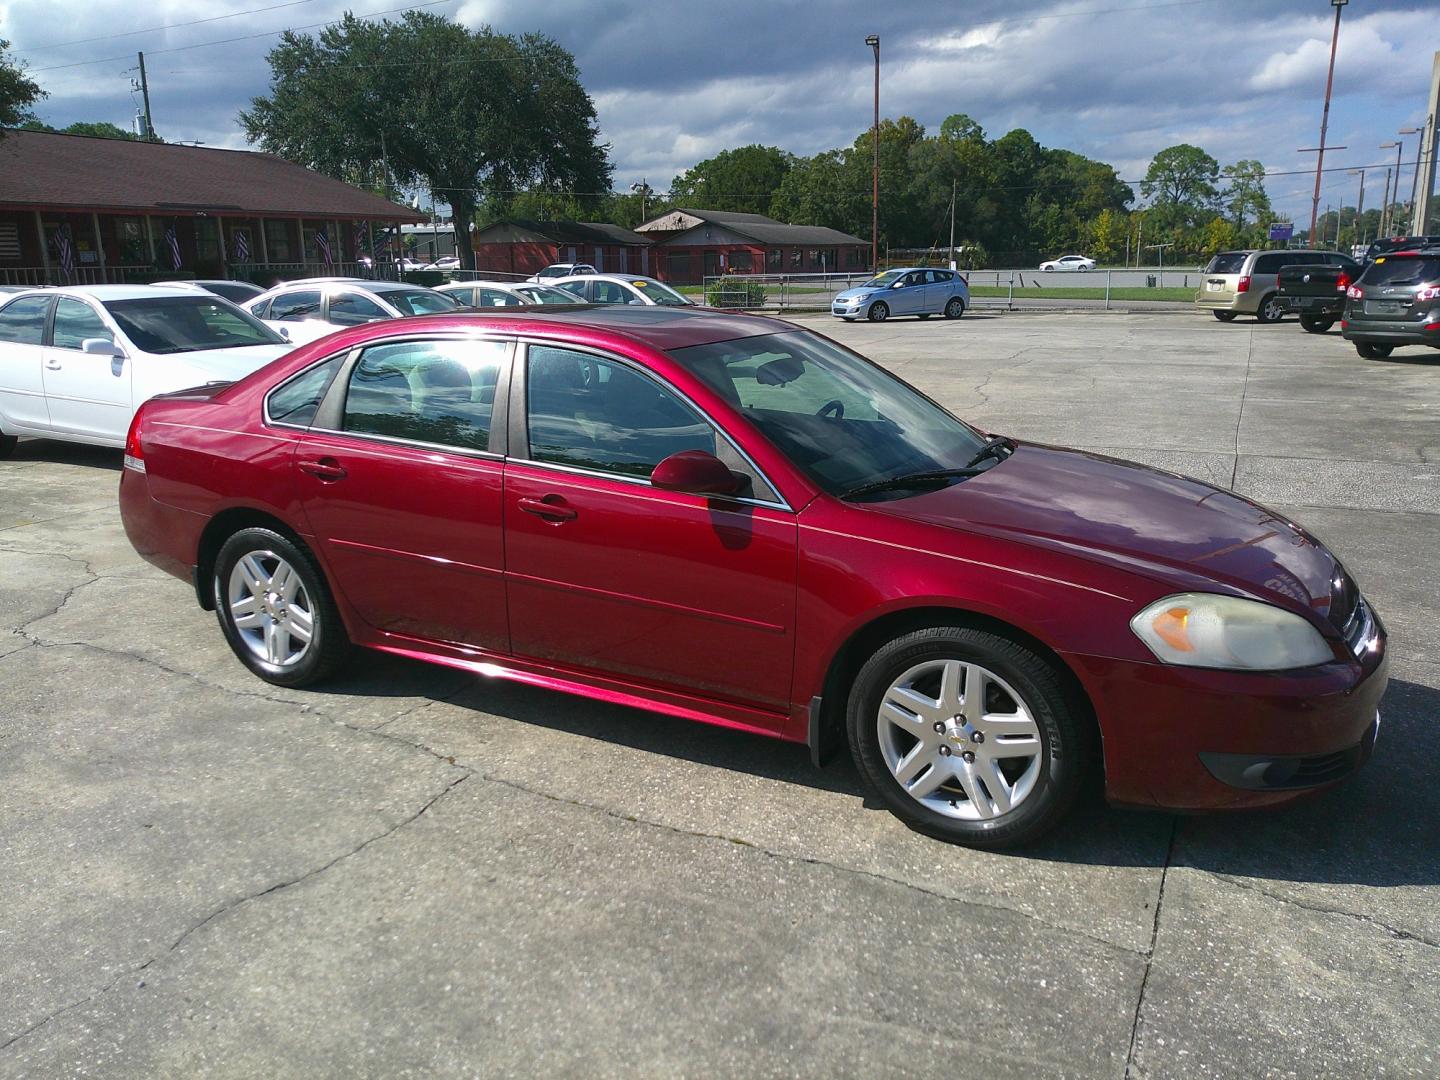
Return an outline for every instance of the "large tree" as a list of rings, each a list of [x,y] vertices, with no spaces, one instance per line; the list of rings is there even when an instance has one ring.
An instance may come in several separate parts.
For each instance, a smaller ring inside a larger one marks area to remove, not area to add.
[[[724,151],[701,162],[672,179],[669,198],[676,205],[700,209],[766,214],[770,214],[772,199],[796,160],[791,154],[772,146],[750,145]]]
[[[346,180],[374,176],[383,168],[403,186],[424,186],[452,207],[457,250],[467,268],[475,267],[468,231],[480,200],[501,208],[522,188],[574,195],[581,203],[598,203],[610,186],[608,147],[600,143],[594,105],[582,85],[573,55],[542,34],[501,35],[486,27],[473,31],[434,14],[409,10],[397,21],[363,21],[350,14],[315,37],[287,32],[268,58],[272,72],[270,94],[239,115],[248,138],[264,149]]]
[[[1151,202],[1152,209],[1147,219],[1163,230],[1199,227],[1212,217],[1218,202],[1217,182],[1220,174],[1218,162],[1202,149],[1190,144],[1176,144],[1157,153],[1151,163],[1141,187],[1142,192]]]
[[[1237,231],[1243,232],[1248,225],[1261,225],[1273,216],[1272,210],[1264,184],[1265,168],[1259,160],[1246,159],[1224,167],[1223,174],[1229,185],[1224,197],[1224,202]]]
[[[56,128],[37,119],[32,118],[20,125],[23,130],[29,130],[132,141],[143,141],[141,137],[110,122],[104,121],[77,121],[63,128]]]
[[[47,95],[38,84],[27,77],[22,69],[11,61],[8,54],[9,42],[0,38],[0,138],[4,135],[3,128],[16,126],[29,117],[29,107]]]

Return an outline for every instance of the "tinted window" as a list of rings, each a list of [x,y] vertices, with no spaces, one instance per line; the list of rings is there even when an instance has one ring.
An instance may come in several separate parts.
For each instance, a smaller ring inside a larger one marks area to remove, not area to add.
[[[268,417],[272,422],[307,426],[312,422],[321,400],[344,358],[342,354],[301,373],[271,392],[267,400]]]
[[[1440,258],[1428,257],[1384,256],[1371,265],[1365,272],[1361,280],[1366,285],[1417,285],[1440,281]]]
[[[558,286],[564,289],[583,299],[586,297],[586,283],[582,282],[564,282]]]
[[[203,286],[206,290],[234,303],[240,304],[252,299],[264,291],[255,286],[242,283],[232,283],[210,282]]]
[[[449,296],[458,304],[464,306],[473,306],[475,302],[475,289],[470,288],[445,289],[445,295]]]
[[[153,298],[107,302],[103,306],[127,337],[141,350],[155,354],[165,354],[285,343],[284,339],[246,312],[220,298],[193,297]]]
[[[271,301],[269,318],[278,321],[298,321],[308,318],[319,318],[321,306],[321,293],[317,290],[302,290],[276,296]]]
[[[522,301],[501,290],[482,288],[476,290],[477,296],[475,307],[496,307],[521,306]]]
[[[390,318],[389,314],[373,300],[360,294],[347,292],[332,295],[329,304],[329,321],[342,325],[358,325],[366,322]]]
[[[52,342],[55,347],[78,350],[82,348],[83,341],[88,338],[99,338],[113,343],[113,335],[95,310],[84,302],[68,298],[62,298],[57,301],[52,334]]]
[[[537,303],[543,305],[573,305],[581,299],[574,294],[561,288],[541,285],[519,286],[515,290],[530,303]]]
[[[460,306],[453,298],[431,290],[396,291],[384,292],[384,299],[406,315],[418,315],[454,311]]]
[[[667,306],[691,306],[691,302],[684,296],[668,286],[660,282],[636,278],[630,283],[635,289],[656,304]]]
[[[50,297],[29,297],[10,302],[0,312],[0,340],[38,345],[42,343],[45,317],[50,301]]]
[[[1240,274],[1248,252],[1237,251],[1220,253],[1214,256],[1206,268],[1205,272],[1213,274]]]
[[[592,283],[593,295],[593,302],[600,304],[627,304],[635,297],[622,286],[616,283],[607,281],[596,281]]]
[[[1272,252],[1257,256],[1254,262],[1252,270],[1252,274],[1277,274],[1282,266],[1293,265],[1309,265],[1318,263],[1323,261],[1323,256],[1310,253]]]
[[[527,397],[530,450],[532,459],[613,473],[648,477],[656,464],[672,454],[692,448],[716,453],[716,438],[713,429],[672,393],[653,380],[625,366],[588,355],[555,348],[532,346],[529,351]]]
[[[496,387],[501,363],[509,346],[501,342],[443,341],[387,344],[366,349],[352,371],[346,397],[343,425],[345,430],[470,449],[487,450]]]

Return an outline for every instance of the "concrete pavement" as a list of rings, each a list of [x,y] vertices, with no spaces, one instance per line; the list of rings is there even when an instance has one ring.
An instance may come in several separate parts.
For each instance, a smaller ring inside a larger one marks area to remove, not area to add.
[[[1051,840],[1022,854],[980,854],[917,837],[864,797],[848,762],[813,771],[802,748],[375,656],[320,693],[278,690],[247,674],[182,583],[153,571],[129,550],[115,512],[118,453],[28,441],[0,475],[0,1076],[645,1075],[1351,1076],[1432,1076],[1440,1069],[1440,573],[1440,352],[1364,362],[1335,335],[1307,336],[1294,325],[1219,324],[1205,315],[982,315],[955,322],[805,320],[877,358],[983,428],[1144,460],[1256,496],[1306,524],[1340,554],[1389,624],[1394,666],[1376,758],[1347,786],[1284,811],[1232,819],[1117,812],[1091,801]]]

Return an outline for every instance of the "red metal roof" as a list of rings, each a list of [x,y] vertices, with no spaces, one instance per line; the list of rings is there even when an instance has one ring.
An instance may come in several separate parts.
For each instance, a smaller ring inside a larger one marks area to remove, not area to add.
[[[0,138],[0,206],[9,206],[182,215],[193,213],[330,217],[415,222],[426,219],[416,211],[270,154],[18,130],[11,129]]]

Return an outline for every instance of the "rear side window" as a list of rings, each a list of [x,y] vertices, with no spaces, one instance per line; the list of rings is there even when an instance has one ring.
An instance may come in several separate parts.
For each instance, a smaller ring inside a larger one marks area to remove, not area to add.
[[[279,321],[298,321],[313,317],[318,317],[321,306],[321,293],[317,291],[297,291],[272,298],[268,318]]]
[[[1378,260],[1367,269],[1360,280],[1367,285],[1388,285],[1399,286],[1418,285],[1440,281],[1440,257],[1387,256]]]
[[[1206,268],[1205,272],[1213,274],[1240,274],[1249,252],[1238,251],[1236,252],[1223,252],[1214,256]]]
[[[45,318],[51,297],[28,297],[13,301],[0,310],[0,340],[24,344],[41,345],[43,338]]]
[[[271,392],[266,402],[266,410],[270,422],[307,427],[312,423],[321,401],[344,358],[342,354],[302,372]]]
[[[360,325],[367,322],[388,319],[390,315],[374,301],[360,294],[347,292],[332,295],[329,304],[329,321],[344,326]]]
[[[473,450],[487,450],[495,395],[501,364],[510,346],[499,341],[411,341],[366,348],[351,374],[344,408],[343,429],[348,431]]]
[[[1289,252],[1282,251],[1263,254],[1257,257],[1253,265],[1252,273],[1259,275],[1277,274],[1282,267],[1290,265],[1313,265],[1324,261],[1324,256],[1317,253]]]
[[[474,307],[497,307],[522,306],[522,301],[511,295],[500,290],[480,288],[476,290],[477,296]]]
[[[68,298],[60,298],[57,302],[52,333],[53,347],[77,350],[82,348],[84,340],[97,338],[114,343],[113,335],[95,310],[84,302]]]

